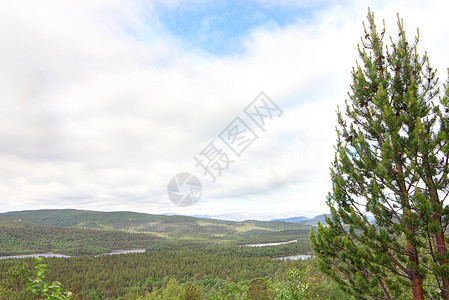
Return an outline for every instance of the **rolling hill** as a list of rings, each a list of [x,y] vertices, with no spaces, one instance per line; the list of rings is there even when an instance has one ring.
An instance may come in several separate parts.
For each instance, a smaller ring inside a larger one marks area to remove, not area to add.
[[[69,254],[93,254],[107,252],[111,250],[135,248],[145,248],[150,250],[187,248],[200,246],[221,245],[236,245],[260,243],[281,242],[292,240],[308,242],[308,236],[311,225],[279,221],[245,221],[241,222],[180,216],[155,215],[131,212],[103,212],[68,209],[60,210],[36,210],[0,213],[0,253],[7,254],[30,253],[44,251],[50,251]]]
[[[310,218],[302,216],[298,216],[300,217],[293,217],[281,219],[275,219],[270,221],[278,221],[287,222],[296,223],[310,219]]]
[[[167,234],[192,234],[199,235],[204,234],[208,235],[213,234],[225,234],[255,230],[279,231],[286,230],[304,229],[304,225],[277,221],[278,222],[260,221],[227,221],[214,219],[198,218],[186,216],[178,216],[156,215],[132,212],[108,212],[90,211],[69,209],[53,210],[35,210],[12,212],[0,214],[0,219],[23,220],[42,226],[71,227],[90,228],[106,230],[114,230],[134,232],[147,232]]]
[[[307,226],[313,226],[317,224],[318,222],[325,223],[325,216],[324,214],[322,215],[318,215],[312,218],[304,220],[299,222],[299,224]]]

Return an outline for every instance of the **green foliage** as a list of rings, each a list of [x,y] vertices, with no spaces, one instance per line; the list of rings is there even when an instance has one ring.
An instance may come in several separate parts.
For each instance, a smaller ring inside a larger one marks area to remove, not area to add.
[[[183,300],[198,300],[202,299],[201,291],[198,288],[195,283],[191,282],[189,282],[182,292],[180,299]]]
[[[72,298],[72,293],[69,291],[64,292],[60,282],[54,280],[51,284],[44,281],[47,265],[40,263],[42,258],[35,258],[35,265],[34,278],[31,278],[28,284],[28,288],[34,295],[42,297],[46,299],[53,300],[68,300]]]
[[[24,262],[23,264],[10,267],[3,275],[1,279],[0,286],[0,299],[23,299],[28,298],[29,294],[27,293],[26,286],[29,276],[29,271],[27,266]]]
[[[249,281],[254,278],[264,278],[279,281],[285,280],[287,270],[294,267],[301,270],[307,262],[275,259],[267,255],[271,253],[280,254],[274,250],[267,251],[263,248],[282,248],[287,245],[282,246],[257,248],[243,247],[223,247],[169,250],[107,256],[90,257],[86,256],[69,258],[45,258],[44,260],[48,267],[46,278],[48,282],[60,281],[74,294],[74,298],[93,299],[100,297],[116,298],[125,297],[132,299],[149,294],[161,296],[170,279],[176,279],[182,287],[190,281],[194,281],[200,291],[204,290],[219,299],[240,299],[246,293]],[[0,273],[15,264],[18,260],[1,260],[0,265]],[[30,267],[33,259],[23,259]]]
[[[173,300],[180,299],[181,294],[182,292],[182,288],[179,284],[177,280],[174,278],[170,278],[164,290],[163,295],[163,300]]]
[[[257,291],[255,282],[265,282],[270,293],[280,286],[287,286],[289,269],[303,270],[311,262],[274,259],[281,256],[304,254],[311,250],[307,236],[309,226],[283,222],[262,222],[256,221],[234,222],[183,217],[175,218],[129,213],[101,213],[70,210],[55,211],[35,211],[0,214],[0,252],[7,254],[50,252],[69,254],[96,254],[113,250],[146,247],[146,253],[108,256],[81,256],[69,258],[43,258],[49,270],[38,266],[46,278],[35,275],[34,280],[38,280],[34,291],[62,293],[62,285],[71,291],[74,299],[247,299],[250,286]],[[310,291],[324,299],[335,293],[336,289],[329,289],[329,279],[318,272],[315,266],[311,266],[312,281]],[[22,260],[31,269],[35,263],[32,258],[18,260],[0,260],[0,273],[4,274]],[[246,247],[238,245],[287,241],[298,239],[297,243],[266,247]],[[77,228],[70,226],[90,226],[98,229]],[[250,281],[255,278],[261,278],[256,280],[250,285]],[[157,230],[152,233],[145,230]]]
[[[153,250],[170,250],[220,245],[241,245],[258,243],[281,242],[296,239],[306,240],[310,226],[295,223],[252,221],[237,222],[179,216],[165,216],[126,212],[102,212],[71,210],[39,210],[33,211],[12,212],[0,214],[0,255],[26,254],[40,252],[51,252],[72,255],[88,255],[104,253],[116,249],[124,249],[145,248]],[[305,251],[310,251],[309,242],[303,243]]]
[[[326,225],[319,225],[316,233],[312,230],[310,235],[312,247],[318,258],[320,269],[331,277],[345,293],[372,299],[411,299],[438,298],[449,299],[449,254],[447,250],[445,232],[449,215],[449,207],[444,205],[449,183],[449,126],[448,85],[443,98],[436,102],[439,92],[435,69],[430,67],[427,55],[418,55],[419,35],[412,43],[407,40],[402,20],[398,18],[398,40],[391,39],[389,46],[384,45],[385,28],[379,32],[374,21],[374,16],[369,10],[368,21],[359,51],[361,61],[352,72],[353,82],[344,115],[338,110],[337,142],[335,160],[331,169],[332,191],[326,200],[332,215],[326,219]]]
[[[259,300],[273,299],[274,297],[273,293],[266,279],[262,278],[254,278],[249,282],[248,289],[247,293],[248,299]]]
[[[212,299],[225,299],[223,300],[245,299],[246,291],[248,290],[247,281],[241,282],[226,281],[221,285],[223,286],[219,294],[219,297],[212,297]]]
[[[139,232],[156,233],[175,238],[179,238],[187,236],[214,238],[218,240],[227,240],[228,236],[241,237],[244,243],[251,242],[250,240],[246,240],[248,231],[250,239],[253,235],[261,239],[263,234],[271,236],[275,232],[286,231],[277,235],[278,241],[285,241],[282,236],[297,235],[299,229],[303,232],[308,231],[308,227],[297,223],[279,222],[249,221],[240,222],[198,218],[183,216],[174,216],[154,215],[130,212],[104,212],[86,211],[67,209],[62,210],[43,210],[12,212],[0,214],[0,224],[2,220],[12,221],[20,219],[37,225],[57,227],[69,227],[88,228],[118,231]],[[289,232],[289,230],[298,230],[295,232]],[[273,241],[274,236],[267,241]]]
[[[144,248],[148,247],[161,238],[159,238],[147,233],[134,233],[76,228],[63,228],[35,225],[23,221],[14,223],[2,220],[0,223],[0,255],[11,255],[35,253],[50,252],[71,255],[88,255],[105,253],[117,249]]]
[[[285,282],[281,283],[283,284],[276,289],[276,293],[280,299],[292,299],[296,300],[309,299],[313,299],[313,298],[310,292],[311,284],[313,281],[313,276],[310,271],[310,266],[300,270],[293,268],[288,271],[287,277]]]
[[[61,280],[64,286],[73,292],[73,299],[158,299],[263,299],[267,295],[273,299],[348,299],[316,268],[313,260],[303,261],[282,261],[273,259],[263,260],[255,255],[245,258],[241,257],[238,251],[225,251],[225,249],[196,249],[202,254],[194,256],[195,251],[160,251],[168,254],[168,259],[157,262],[163,256],[150,256],[143,254],[135,254],[69,259],[47,258],[48,271],[40,262],[35,270],[33,293],[37,291],[45,291],[50,295],[54,290],[60,297],[67,296],[62,293],[61,284],[55,282]],[[17,260],[0,261],[0,271],[4,268],[11,268]],[[27,259],[28,264],[23,264],[22,269],[27,270],[26,265],[36,264],[35,260]],[[171,276],[163,270],[157,270],[163,265],[167,265],[165,270],[170,270]],[[25,296],[16,299],[33,299],[29,293]],[[40,274],[46,275],[46,281]],[[212,263],[215,268],[208,266]],[[227,273],[220,273],[225,269]],[[199,265],[205,266],[202,270]],[[222,260],[216,259],[223,256]],[[12,299],[9,297],[1,299]],[[49,284],[44,282],[54,282]]]

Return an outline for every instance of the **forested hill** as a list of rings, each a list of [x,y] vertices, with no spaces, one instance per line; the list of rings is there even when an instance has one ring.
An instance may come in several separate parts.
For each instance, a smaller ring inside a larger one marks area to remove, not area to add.
[[[305,247],[309,247],[308,237],[310,230],[310,225],[277,221],[247,221],[239,222],[181,216],[173,216],[157,215],[129,212],[104,212],[64,209],[60,210],[42,210],[11,212],[0,214],[0,253],[7,255],[23,253],[34,253],[44,251],[73,254],[104,253],[108,250],[142,248],[155,250],[189,248],[217,245],[239,245],[261,243],[283,242],[292,240],[296,240]]]
[[[0,257],[27,254],[55,253],[74,256],[70,258],[47,258],[43,260],[49,269],[46,279],[50,282],[57,280],[75,295],[72,299],[144,299],[139,297],[153,293],[168,295],[174,282],[184,289],[191,280],[204,295],[203,299],[224,299],[248,289],[249,282],[255,278],[270,278],[280,286],[294,267],[303,268],[308,262],[274,259],[278,257],[310,253],[309,226],[294,223],[253,221],[238,222],[179,216],[152,215],[128,212],[103,212],[72,210],[38,210],[4,213],[0,215]],[[0,299],[2,299],[2,284],[8,282],[4,274],[11,274],[19,268],[31,269],[32,258],[17,259],[0,259]],[[100,255],[126,249],[146,249],[145,253],[135,253],[123,255]],[[240,247],[244,245],[292,241],[297,242],[268,247]],[[10,288],[12,295],[17,295],[17,289]],[[183,299],[201,299],[184,297]]]
[[[277,221],[246,221],[240,222],[182,216],[176,216],[156,215],[132,212],[107,212],[91,211],[68,209],[61,209],[49,210],[45,209],[43,210],[35,210],[12,212],[4,213],[0,214],[0,220],[17,220],[19,219],[33,223],[37,225],[63,227],[77,227],[110,230],[132,231],[136,232],[183,233],[221,232],[222,234],[252,230],[267,230],[272,231],[287,230],[304,229],[304,226],[300,224]]]

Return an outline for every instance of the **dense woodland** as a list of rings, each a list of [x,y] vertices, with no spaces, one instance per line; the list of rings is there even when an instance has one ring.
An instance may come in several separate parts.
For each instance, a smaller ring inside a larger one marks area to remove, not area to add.
[[[0,254],[5,255],[51,252],[76,256],[69,258],[46,258],[42,261],[49,267],[44,276],[47,282],[59,281],[63,287],[73,293],[73,299],[144,299],[341,299],[341,294],[334,284],[317,270],[313,258],[306,261],[282,260],[277,258],[284,256],[311,253],[308,237],[310,225],[295,223],[250,221],[236,222],[175,216],[157,216],[125,212],[109,213],[69,210],[35,211],[0,214]],[[32,274],[34,258],[0,260],[0,299],[12,299],[13,294],[21,295],[18,299],[35,299],[25,286]],[[146,253],[111,255],[98,255],[112,250],[146,248]],[[245,247],[249,244],[281,242],[298,240],[294,243],[265,247]]]
[[[69,255],[88,255],[106,253],[112,250],[144,248],[154,250],[189,248],[201,246],[220,245],[240,245],[271,242],[282,242],[292,240],[307,240],[311,226],[296,223],[251,221],[237,222],[179,216],[163,216],[126,212],[115,212],[109,213],[88,211],[66,210],[40,210],[0,214],[0,255],[7,255],[51,252]]]
[[[37,225],[60,227],[73,227],[132,232],[150,232],[163,234],[165,236],[187,235],[192,234],[196,237],[201,236],[214,236],[223,237],[253,230],[276,231],[302,229],[309,228],[303,224],[311,225],[307,220],[300,223],[293,223],[276,221],[272,222],[258,221],[253,220],[240,222],[182,216],[175,216],[155,215],[131,212],[109,212],[87,211],[68,209],[62,210],[43,210],[12,212],[0,214],[0,220],[25,220]],[[317,224],[315,220],[313,224]]]
[[[305,261],[281,260],[272,257],[287,253],[290,254],[302,250],[295,244],[269,247],[219,247],[173,250],[151,251],[140,254],[108,255],[96,257],[92,256],[84,256],[72,258],[48,258],[43,260],[48,266],[47,281],[58,281],[74,295],[73,299],[139,299],[181,299],[186,290],[195,290],[196,298],[186,299],[276,299],[295,299],[301,299],[288,295],[289,284],[304,285],[305,289],[303,295],[307,295],[307,299],[341,299],[342,295],[334,285],[315,268],[313,258]],[[33,264],[33,258],[15,260],[4,260],[0,262],[0,270],[3,279],[11,267],[23,264],[31,271]],[[256,280],[258,284],[258,296],[251,296]],[[258,298],[262,292],[270,298]],[[291,277],[296,271],[297,277]],[[283,293],[283,297],[278,296]]]
[[[70,228],[62,228],[46,226],[40,226],[24,222],[17,223],[12,226],[11,225],[5,226],[5,222],[0,221],[0,256],[34,253],[51,252],[69,255],[82,255],[99,254],[107,252],[114,249],[135,248],[145,248],[161,238],[145,233],[130,233],[118,231],[108,231],[88,229]]]

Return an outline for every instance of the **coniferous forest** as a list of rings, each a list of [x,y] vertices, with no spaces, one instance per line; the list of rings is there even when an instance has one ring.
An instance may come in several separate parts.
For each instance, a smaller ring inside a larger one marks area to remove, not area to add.
[[[289,288],[303,286],[302,296],[308,299],[338,298],[340,293],[336,287],[316,269],[313,260],[286,260],[274,259],[270,255],[283,251],[275,246],[271,250],[263,251],[259,248],[221,247],[178,250],[161,250],[144,253],[98,256],[100,257],[86,256],[71,258],[47,258],[42,261],[49,267],[45,278],[48,282],[59,281],[62,286],[73,293],[73,299],[270,299],[282,292],[286,296],[278,299],[304,299],[288,297]],[[15,289],[14,283],[7,285],[9,269],[18,264],[24,264],[27,270],[32,270],[34,259],[29,258],[18,260],[5,260],[0,263],[0,270],[2,274],[3,289]],[[256,278],[269,297],[261,298],[259,294],[252,298],[248,295],[252,290],[252,283]],[[196,297],[181,298],[188,288],[193,286],[197,293]],[[22,283],[22,289],[26,286]]]
[[[66,258],[46,257],[40,263],[46,265],[43,281],[48,283],[59,282],[63,289],[72,292],[72,299],[308,299],[339,298],[340,292],[334,284],[316,268],[313,258],[303,260],[281,259],[282,257],[301,254],[311,256],[311,250],[308,238],[310,225],[297,223],[249,221],[235,222],[174,216],[159,216],[129,213],[109,213],[68,210],[46,210],[0,214],[0,242],[2,255],[42,253],[56,253],[73,256]],[[32,294],[27,284],[35,275],[35,258],[30,258],[0,260],[1,285],[0,296],[7,300],[17,294],[19,299],[33,299],[41,297]],[[119,249],[146,249],[145,253],[134,253],[115,255],[102,255]],[[296,241],[275,246],[253,247],[246,246],[253,244],[282,242]]]

